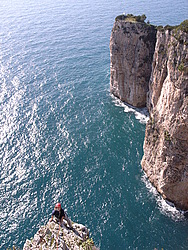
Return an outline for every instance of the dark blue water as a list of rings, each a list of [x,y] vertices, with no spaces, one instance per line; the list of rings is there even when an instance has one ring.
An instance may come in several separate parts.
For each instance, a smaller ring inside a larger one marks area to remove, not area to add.
[[[110,67],[109,44],[110,36],[115,17],[121,13],[146,14],[151,23],[164,25],[168,24],[175,25],[187,18],[188,8],[188,0],[174,1],[112,1],[96,0],[92,1],[52,0],[41,1],[35,0],[1,0],[0,7],[0,168],[0,249],[6,249],[14,244],[22,248],[25,240],[32,237],[41,225],[47,222],[56,201],[62,202],[72,220],[86,225],[90,228],[92,237],[101,250],[110,249],[188,249],[188,222],[180,212],[167,204],[150,185],[141,169],[140,161],[143,155],[143,145],[145,129],[145,115],[126,106],[110,95],[109,90]]]

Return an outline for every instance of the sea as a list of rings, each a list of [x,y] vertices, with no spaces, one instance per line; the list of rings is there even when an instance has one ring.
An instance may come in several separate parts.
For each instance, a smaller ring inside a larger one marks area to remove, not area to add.
[[[107,0],[0,0],[0,249],[5,250],[14,246],[22,250],[25,240],[31,239],[40,227],[48,222],[56,202],[60,202],[73,222],[82,223],[90,229],[90,235],[100,250],[153,249],[175,250],[188,249],[188,220],[182,211],[178,211],[173,205],[165,202],[150,183],[141,168],[141,160],[143,156],[143,145],[148,114],[146,109],[135,109],[123,103],[110,94],[110,56],[109,45],[111,32],[116,16],[122,13],[147,16],[147,21],[155,25],[178,25],[188,17],[188,0],[146,0],[140,1]]]

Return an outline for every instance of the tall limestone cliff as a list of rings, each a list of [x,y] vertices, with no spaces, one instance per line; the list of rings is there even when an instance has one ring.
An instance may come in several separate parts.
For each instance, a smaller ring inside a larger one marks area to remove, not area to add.
[[[138,107],[142,107],[146,106],[146,101],[149,81],[151,73],[152,68],[151,67],[155,46],[156,38],[156,29],[151,25],[147,25],[144,21],[138,22],[131,16],[125,19],[123,15],[116,18],[116,21],[112,30],[110,42],[111,67],[110,90],[112,94],[113,94],[122,100],[134,106]]]
[[[150,119],[146,126],[146,131],[144,145],[144,155],[141,164],[149,179],[161,194],[167,199],[173,202],[180,209],[188,210],[188,52],[188,19],[176,27],[158,27],[158,30],[152,26],[138,22],[127,22],[127,17],[123,18],[116,18],[112,33],[110,42],[111,60],[111,92],[122,100],[133,105],[138,107],[144,105],[144,97],[141,105],[140,104],[141,96],[147,95],[147,105],[150,115]],[[142,90],[142,95],[135,86],[136,78],[138,85],[143,82],[139,80],[144,78],[145,74],[145,86]],[[138,56],[136,50],[138,44],[140,44],[139,50],[142,51],[142,57]],[[138,37],[143,37],[143,34],[147,34],[147,39],[141,39]],[[148,46],[151,36],[153,43]],[[126,30],[129,29],[129,34]]]
[[[167,199],[175,203],[178,208],[188,210],[188,33],[184,31],[183,32],[180,27],[172,30],[162,30],[157,32],[157,40],[152,67],[152,72],[149,85],[148,100],[147,104],[150,115],[150,120],[147,125],[144,146],[144,156],[142,160],[142,166],[150,180],[162,195]]]

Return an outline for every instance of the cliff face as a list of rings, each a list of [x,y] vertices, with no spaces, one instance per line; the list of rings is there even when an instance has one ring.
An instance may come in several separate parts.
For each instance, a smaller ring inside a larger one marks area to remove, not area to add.
[[[188,208],[188,52],[188,34],[179,30],[173,29],[175,30],[157,31],[157,39],[152,68],[152,72],[150,80],[147,105],[150,113],[150,120],[147,125],[144,146],[144,156],[142,160],[142,166],[150,180],[162,195],[169,200],[174,202],[177,207],[187,210]]]
[[[161,194],[167,199],[173,202],[180,209],[188,210],[188,96],[188,20],[184,21],[179,27],[170,27],[156,31],[155,27],[137,22],[130,23],[125,20],[116,20],[113,28],[110,42],[111,62],[111,92],[122,100],[134,106],[144,106],[146,101],[146,93],[147,95],[147,105],[150,115],[150,119],[146,127],[146,131],[144,145],[144,155],[141,164],[149,179]]]
[[[113,27],[110,40],[111,71],[110,84],[110,90],[112,94],[113,94],[122,100],[132,105],[137,107],[141,107],[146,106],[146,99],[151,71],[151,67],[154,50],[155,46],[156,38],[156,31],[154,27],[147,25],[143,22],[138,23],[121,20],[116,20]]]
[[[47,250],[53,249],[68,250],[82,250],[87,249],[94,250],[98,250],[94,245],[93,241],[89,237],[89,232],[87,228],[81,224],[73,223],[73,229],[70,229],[65,223],[60,227],[56,220],[47,223],[47,225],[41,227],[31,240],[27,240],[24,245],[23,250],[32,250],[36,249]]]

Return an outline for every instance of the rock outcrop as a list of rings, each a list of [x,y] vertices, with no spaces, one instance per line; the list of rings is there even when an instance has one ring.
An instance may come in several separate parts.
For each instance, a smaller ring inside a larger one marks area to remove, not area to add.
[[[25,244],[24,245],[23,250],[33,250],[37,249],[46,250],[54,249],[65,250],[83,250],[87,249],[94,250],[100,250],[95,247],[93,240],[89,237],[89,232],[87,228],[81,224],[75,223],[73,223],[73,229],[70,229],[66,224],[59,226],[58,222],[54,219],[51,223],[50,221],[44,226],[42,226],[34,236],[34,238],[30,240],[26,240]]]
[[[188,210],[188,34],[179,29],[176,28],[172,30],[162,30],[157,32],[157,41],[154,56],[148,94],[148,101],[147,105],[150,113],[150,120],[147,125],[144,146],[144,155],[141,163],[143,168],[150,180],[162,195],[167,199],[175,203],[178,208]]]
[[[134,21],[133,23],[127,22],[127,18],[117,18],[114,25],[110,42],[111,60],[111,92],[122,100],[138,107],[143,105],[145,101],[140,97],[147,93],[147,105],[150,115],[150,119],[146,126],[146,131],[144,145],[144,155],[141,164],[149,179],[161,194],[167,199],[173,202],[179,209],[188,210],[188,20],[175,27],[166,26],[165,28],[161,27],[155,27],[145,24],[144,25]],[[135,81],[139,86],[139,79],[144,79],[145,73],[145,87],[142,89],[143,93],[139,94],[135,86]],[[150,51],[148,44],[149,37],[152,37],[151,42],[152,49]],[[138,55],[135,49],[138,45],[142,56]],[[138,37],[143,37],[145,33],[147,38],[141,39]],[[139,67],[134,65],[140,65]],[[140,101],[142,99],[142,105]]]
[[[146,105],[147,92],[149,87],[149,81],[151,73],[152,67],[151,68],[156,39],[156,30],[154,26],[148,25],[144,22],[136,22],[130,18],[126,18],[125,21],[120,15],[120,18],[116,18],[112,31],[110,41],[111,70],[110,85],[110,89],[111,93],[123,101],[127,102],[131,105],[138,107],[145,107]]]

